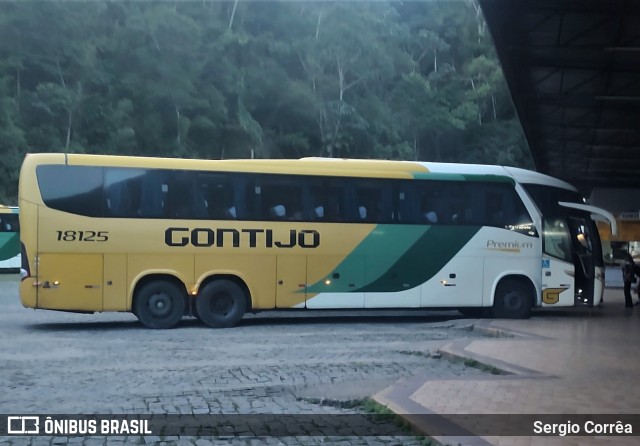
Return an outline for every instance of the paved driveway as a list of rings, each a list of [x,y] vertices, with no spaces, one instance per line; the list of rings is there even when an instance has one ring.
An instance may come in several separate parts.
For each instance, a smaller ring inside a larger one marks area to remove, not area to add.
[[[169,330],[145,330],[132,315],[110,313],[89,315],[26,309],[19,304],[17,276],[4,274],[0,279],[0,390],[0,413],[9,414],[311,414],[359,413],[358,403],[401,378],[415,375],[436,377],[479,376],[484,372],[429,355],[449,340],[479,336],[469,329],[473,320],[462,319],[454,312],[345,312],[265,313],[247,317],[240,326],[230,329],[211,330],[195,319],[184,320],[177,328]],[[226,438],[224,444],[419,444],[411,437],[267,437],[261,438]],[[210,437],[80,437],[51,439],[57,443],[104,444],[158,442],[205,445],[214,440]],[[11,444],[43,444],[44,437],[0,437],[0,442]]]

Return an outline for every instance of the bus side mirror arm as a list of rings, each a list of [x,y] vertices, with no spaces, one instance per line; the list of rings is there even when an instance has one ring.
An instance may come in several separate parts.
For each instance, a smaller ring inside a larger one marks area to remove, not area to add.
[[[601,208],[589,205],[576,203],[566,202],[559,202],[558,204],[564,207],[586,211],[596,215],[604,218],[610,224],[612,236],[616,236],[618,233],[617,223],[615,217],[609,212]]]

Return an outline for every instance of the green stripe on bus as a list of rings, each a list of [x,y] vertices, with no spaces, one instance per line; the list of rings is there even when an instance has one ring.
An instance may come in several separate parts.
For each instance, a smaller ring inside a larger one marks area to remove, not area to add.
[[[428,281],[450,261],[467,243],[479,231],[480,226],[437,226],[432,226],[394,263],[388,266],[385,272],[376,279],[358,290],[362,292],[396,292],[416,287]]]
[[[12,258],[16,256],[20,253],[20,241],[19,234],[14,232],[10,232],[4,233],[0,232],[0,261],[7,260]]]
[[[349,277],[356,278],[364,272],[365,282],[361,287],[351,287],[351,280],[341,281],[334,281],[328,286],[324,279],[317,282],[306,288],[306,293],[339,292],[394,292],[412,288],[418,286],[432,278],[479,230],[480,226],[437,226],[379,225],[327,276],[331,278],[335,273],[344,278]]]
[[[365,238],[329,275],[328,277],[338,274],[343,278],[349,277],[362,279],[361,275],[364,271],[364,264],[365,258],[381,258],[385,259],[382,265],[377,266],[374,278],[385,273],[389,266],[396,262],[429,230],[430,226],[386,225],[377,225]],[[351,280],[333,281],[329,287],[325,282],[325,278],[306,288],[306,293],[339,292],[353,292],[358,290],[350,285]]]
[[[515,179],[506,176],[491,174],[467,174],[445,173],[423,172],[414,172],[412,178],[421,180],[424,179],[430,180],[451,181],[465,181],[472,182],[495,183],[500,183],[515,184]]]

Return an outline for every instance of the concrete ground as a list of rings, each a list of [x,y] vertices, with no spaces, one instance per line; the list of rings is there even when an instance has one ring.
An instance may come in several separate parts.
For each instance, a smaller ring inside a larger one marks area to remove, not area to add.
[[[597,308],[576,308],[554,311],[542,311],[527,320],[479,320],[473,327],[496,337],[452,341],[440,349],[443,355],[478,365],[496,373],[500,370],[507,374],[472,377],[434,379],[417,376],[401,380],[375,395],[374,399],[400,414],[418,430],[444,444],[461,445],[600,445],[640,445],[640,384],[640,305],[631,310],[625,309],[622,289],[606,289],[604,306]],[[634,436],[585,435],[585,429],[593,430],[594,425],[585,426],[587,414],[597,424],[622,422],[625,427],[630,424]],[[534,436],[535,421],[542,421],[542,426],[552,422],[580,430],[581,436],[562,436],[558,435]],[[443,431],[443,426],[450,426],[449,431]],[[439,418],[433,414],[447,415]]]

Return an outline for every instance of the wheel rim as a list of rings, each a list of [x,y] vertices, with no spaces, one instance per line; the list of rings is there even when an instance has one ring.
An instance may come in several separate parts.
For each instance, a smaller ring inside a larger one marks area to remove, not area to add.
[[[521,309],[523,305],[523,300],[519,294],[513,292],[505,295],[504,298],[504,304],[505,308],[512,311]]]
[[[226,317],[232,310],[234,306],[233,298],[230,293],[226,292],[219,292],[212,297],[209,307],[211,312],[212,313],[219,316]]]
[[[173,303],[171,297],[166,293],[162,292],[158,292],[149,297],[148,303],[148,307],[150,312],[154,317],[158,318],[162,318],[168,316],[172,311]]]

